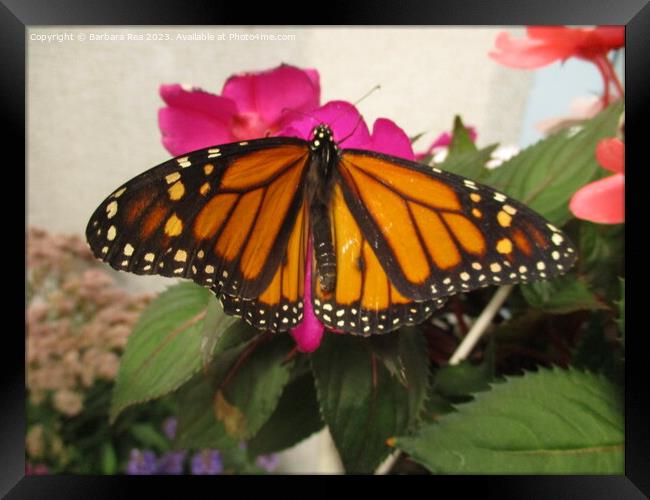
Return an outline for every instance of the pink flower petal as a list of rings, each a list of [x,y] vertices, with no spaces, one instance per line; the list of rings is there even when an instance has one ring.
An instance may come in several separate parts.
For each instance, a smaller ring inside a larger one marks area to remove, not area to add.
[[[571,28],[564,26],[528,26],[526,30],[528,38],[542,42],[548,45],[553,45],[569,47],[575,47],[584,41],[589,31],[578,28]]]
[[[311,286],[312,286],[312,281],[311,277],[312,273],[312,245],[311,238],[309,238],[307,253],[308,258],[306,259],[305,270],[303,309],[303,319],[299,325],[291,329],[290,332],[294,339],[300,352],[306,353],[315,351],[320,346],[324,331],[324,326],[313,313]]]
[[[199,149],[236,140],[228,126],[214,117],[203,113],[187,109],[163,108],[159,110],[158,117],[159,126],[163,134],[162,142],[165,147],[172,155],[177,156]]]
[[[583,187],[574,194],[570,202],[569,207],[576,217],[597,223],[608,224],[624,223],[624,175],[620,174],[615,175],[593,182]]]
[[[610,49],[617,49],[623,47],[625,43],[625,30],[624,26],[600,26],[594,29],[594,33],[600,38],[604,46],[608,47]]]
[[[235,103],[228,99],[198,89],[186,90],[180,84],[160,85],[160,95],[168,106],[159,110],[158,117],[159,126],[163,135],[163,144],[172,155],[177,156],[201,148],[236,140],[230,130],[232,121],[237,109]]]
[[[299,137],[305,139],[310,139],[310,135],[314,127],[322,123],[328,125],[333,131],[335,140],[344,148],[365,148],[370,142],[370,135],[367,127],[357,109],[350,103],[343,101],[331,101],[306,115],[294,120],[278,133],[277,135]]]
[[[602,167],[615,173],[624,173],[624,155],[625,145],[619,138],[608,138],[600,140],[596,148],[596,158],[598,162]]]
[[[222,121],[227,122],[237,111],[237,107],[233,101],[227,98],[207,92],[195,86],[190,90],[186,90],[183,85],[175,84],[166,85],[162,84],[159,89],[160,96],[169,107],[191,110],[203,113],[214,117]]]
[[[452,141],[452,134],[448,132],[443,132],[445,133],[440,134],[425,151],[415,154],[416,160],[418,161],[423,159],[432,154],[434,149],[449,146]],[[475,127],[471,126],[466,126],[472,141],[475,142],[478,134],[477,133]]]
[[[405,132],[392,121],[385,118],[380,118],[375,121],[370,142],[366,148],[369,150],[395,156],[409,160],[415,160],[415,156],[409,139]]]
[[[269,133],[273,133],[285,123],[295,117],[290,115],[291,111],[307,112],[317,107],[320,99],[320,89],[318,73],[314,70],[305,71],[289,65],[282,65],[271,70],[255,73],[245,73],[233,76],[228,79],[223,87],[222,96],[229,98],[236,102],[240,112],[258,115],[260,120],[265,123]]]
[[[496,61],[507,66],[522,69],[531,69],[543,67],[559,60],[565,59],[571,55],[573,47],[560,45],[547,44],[540,40],[522,39],[518,39],[512,38],[507,32],[502,32],[497,36],[496,45],[500,52],[489,52],[489,56]]]

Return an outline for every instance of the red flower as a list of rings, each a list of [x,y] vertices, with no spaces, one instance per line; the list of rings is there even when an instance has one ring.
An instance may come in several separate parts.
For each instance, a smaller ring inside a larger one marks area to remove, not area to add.
[[[586,60],[596,64],[603,78],[605,86],[604,102],[609,103],[609,90],[610,84],[614,84],[618,90],[619,96],[623,96],[623,89],[607,56],[609,51],[623,47],[625,39],[624,26],[602,26],[594,28],[570,28],[562,26],[527,27],[527,38],[519,39],[512,38],[507,32],[500,32],[495,43],[497,51],[489,52],[490,57],[500,63],[515,68],[530,69],[539,68],[558,61],[563,61],[571,57],[575,57]]]
[[[515,39],[505,32],[501,32],[496,38],[496,47],[500,52],[489,52],[490,57],[504,65],[513,67],[530,69],[542,67],[560,60],[565,60],[570,57],[577,57],[592,61],[607,54],[611,50],[621,48],[624,44],[624,27],[614,26],[610,27],[582,28],[571,28],[559,26],[539,27],[527,27],[528,38],[522,39]]]
[[[569,207],[576,217],[601,224],[614,224],[624,222],[624,144],[619,138],[609,138],[599,141],[596,150],[596,157],[599,164],[615,174],[584,186],[574,194],[570,202]]]

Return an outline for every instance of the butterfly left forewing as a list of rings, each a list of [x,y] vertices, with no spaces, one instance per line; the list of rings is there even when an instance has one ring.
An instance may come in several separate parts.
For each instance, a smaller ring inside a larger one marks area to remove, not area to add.
[[[488,187],[456,175],[404,160],[366,151],[345,150],[338,168],[343,194],[365,238],[371,242],[386,273],[402,294],[412,299],[423,300],[442,297],[486,286],[525,282],[553,277],[566,271],[573,265],[576,257],[574,248],[564,234],[526,206]]]
[[[203,149],[168,161],[136,177],[119,188],[102,203],[92,216],[86,230],[87,239],[94,255],[117,269],[136,273],[189,278],[202,285],[226,290],[246,298],[257,296],[268,286],[281,261],[302,200],[302,183],[308,152],[303,141],[287,138],[277,139],[264,139]]]

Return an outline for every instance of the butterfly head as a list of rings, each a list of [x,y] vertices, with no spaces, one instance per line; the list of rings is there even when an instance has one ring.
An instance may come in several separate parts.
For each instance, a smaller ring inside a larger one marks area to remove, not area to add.
[[[337,149],[336,141],[335,143],[333,133],[329,126],[325,124],[321,123],[312,130],[310,145],[311,149],[314,150],[324,149],[334,147],[332,148]]]

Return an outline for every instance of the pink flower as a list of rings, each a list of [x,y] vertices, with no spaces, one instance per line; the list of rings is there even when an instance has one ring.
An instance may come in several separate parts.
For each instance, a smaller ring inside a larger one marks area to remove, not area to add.
[[[298,115],[309,112],[319,105],[320,97],[319,73],[315,70],[309,69],[304,70],[288,65],[282,65],[271,70],[235,75],[226,80],[220,96],[195,88],[188,88],[180,84],[161,85],[160,94],[167,106],[159,110],[158,120],[163,136],[163,145],[174,156],[213,145],[274,135]]]
[[[320,108],[311,112],[309,116],[301,117],[280,131],[280,135],[292,136],[308,139],[313,128],[320,123],[325,123],[332,129],[335,140],[344,148],[355,148],[375,151],[400,157],[410,160],[414,160],[415,156],[409,139],[405,132],[389,119],[381,118],[376,120],[371,134],[358,111],[352,104],[342,101],[331,101]],[[311,260],[307,261],[306,266],[304,290],[305,290],[303,318],[302,322],[290,332],[296,342],[299,352],[312,352],[318,348],[322,340],[325,328],[315,315],[311,302],[311,281],[312,271]],[[307,255],[311,255],[312,242],[309,240]],[[337,330],[331,330],[337,333],[344,333]]]
[[[273,70],[228,78],[220,97],[197,89],[189,92],[178,85],[161,86],[161,95],[169,107],[160,110],[159,121],[165,147],[175,156],[200,148],[222,143],[268,136],[288,136],[309,139],[313,128],[323,122],[332,129],[336,142],[343,148],[355,148],[380,152],[412,160],[416,160],[409,138],[393,121],[383,118],[376,120],[371,133],[358,111],[352,104],[342,101],[331,101],[318,108],[320,90],[318,73],[314,70],[304,70],[284,65]],[[311,258],[306,262],[303,322],[290,331],[300,352],[313,352],[320,345],[325,328],[315,315],[311,303]]]
[[[322,123],[327,124],[332,130],[336,141],[342,148],[353,149],[364,149],[389,154],[411,160],[415,158],[409,139],[405,132],[389,119],[381,118],[376,120],[371,135],[363,118],[352,104],[344,101],[330,101],[321,107],[309,113],[309,116],[303,116],[296,119],[283,128],[277,135],[297,137],[310,140],[310,135],[314,127]]]
[[[623,88],[607,55],[609,51],[623,47],[625,42],[625,32],[623,26],[601,26],[593,28],[571,28],[563,26],[528,26],[527,31],[527,38],[519,39],[512,38],[507,32],[500,32],[495,43],[497,51],[490,52],[489,56],[496,61],[509,67],[525,69],[533,69],[542,67],[558,61],[564,61],[570,57],[575,57],[592,62],[596,65],[603,79],[604,85],[603,101],[606,106],[610,101],[609,91],[612,84],[616,87],[619,97],[623,97]]]
[[[608,170],[612,171],[615,175],[610,176],[586,185],[576,192],[571,199],[569,207],[576,217],[597,223],[606,224],[623,223],[625,218],[624,213],[624,144],[619,138],[609,138],[599,141],[596,150],[596,157],[599,164]]]
[[[434,153],[435,150],[442,148],[448,148],[451,144],[453,137],[452,133],[448,132],[443,132],[445,133],[440,134],[425,151],[415,154],[415,159],[419,161]],[[471,138],[474,143],[477,137],[477,133],[475,127],[471,126],[468,126],[467,129]]]
[[[536,123],[535,127],[538,131],[547,136],[591,118],[595,117],[603,108],[603,100],[597,96],[594,95],[590,96],[584,96],[573,99],[570,105],[570,110],[567,116],[548,118]]]

